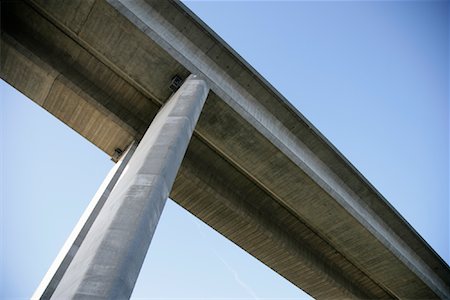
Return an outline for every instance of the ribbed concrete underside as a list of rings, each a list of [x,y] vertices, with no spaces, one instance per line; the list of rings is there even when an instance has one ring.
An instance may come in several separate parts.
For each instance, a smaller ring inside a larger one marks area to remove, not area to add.
[[[10,84],[111,156],[116,148],[125,149],[133,139],[140,139],[160,107],[171,96],[170,79],[177,74],[183,78],[200,70],[213,84],[192,140],[171,194],[172,199],[277,272],[316,298],[440,298],[450,297],[450,272],[448,267],[420,237],[319,133],[261,78],[180,4],[167,1],[122,3],[118,1],[60,1],[2,2],[1,77]],[[187,57],[175,56],[166,44],[173,36],[158,34],[150,24],[157,21],[176,34],[175,38],[183,37],[187,53],[195,53],[197,61],[185,64]],[[159,16],[146,20],[147,14],[137,15],[132,13],[139,3]],[[223,75],[223,81],[214,80]]]

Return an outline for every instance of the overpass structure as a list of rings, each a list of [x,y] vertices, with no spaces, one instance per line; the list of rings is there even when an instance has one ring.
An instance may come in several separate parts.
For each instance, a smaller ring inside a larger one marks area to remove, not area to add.
[[[450,299],[450,268],[358,171],[279,93],[193,13],[178,1],[72,0],[60,1],[1,1],[1,78],[83,136],[118,162],[67,245],[35,294],[35,298],[121,298],[130,296],[167,196],[288,280],[316,298],[391,298]]]

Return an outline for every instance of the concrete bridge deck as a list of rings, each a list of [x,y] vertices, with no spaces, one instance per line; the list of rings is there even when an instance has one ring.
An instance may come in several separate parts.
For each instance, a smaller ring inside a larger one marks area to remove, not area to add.
[[[192,73],[202,76],[208,83],[211,89],[171,194],[172,199],[249,253],[315,298],[450,298],[450,270],[448,266],[355,168],[281,95],[201,21],[179,2],[167,1],[75,0],[58,2],[35,0],[25,2],[3,1],[1,9],[1,78],[13,86],[114,158],[116,149],[125,150],[133,140],[140,140],[160,107],[171,96],[170,81],[176,74],[184,79]]]

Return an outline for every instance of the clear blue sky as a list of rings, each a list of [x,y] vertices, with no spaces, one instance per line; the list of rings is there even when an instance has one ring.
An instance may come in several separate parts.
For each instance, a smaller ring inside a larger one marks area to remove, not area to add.
[[[449,263],[449,1],[312,2],[188,2],[188,6],[266,78],[320,130],[392,204],[437,252],[444,259]],[[1,257],[0,299],[28,298],[33,292],[84,209],[112,165],[108,157],[84,139],[5,83],[0,81],[1,145]],[[294,286],[210,229],[170,200],[165,209],[133,295],[140,298],[287,298],[306,299],[304,295]]]

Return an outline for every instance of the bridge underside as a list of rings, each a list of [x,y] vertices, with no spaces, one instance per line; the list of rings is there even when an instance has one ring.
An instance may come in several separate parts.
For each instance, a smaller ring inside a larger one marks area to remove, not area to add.
[[[191,73],[202,75],[211,89],[170,196],[176,202],[249,253],[315,298],[450,298],[450,269],[439,257],[386,201],[311,124],[218,37],[180,3],[169,1],[98,1],[94,0],[46,1],[35,0],[27,2],[3,1],[1,9],[1,78],[13,86],[112,157],[117,149],[125,150],[133,140],[140,140],[159,109],[171,96],[170,81],[176,74],[184,79]]]

